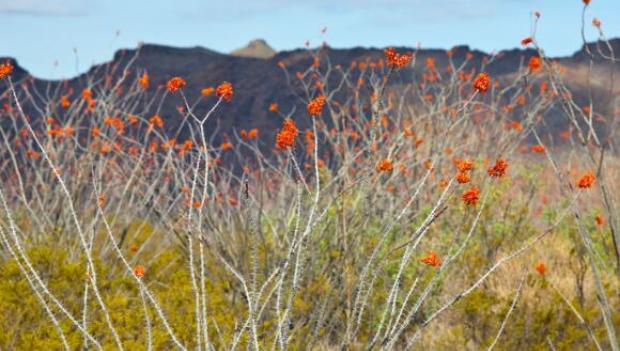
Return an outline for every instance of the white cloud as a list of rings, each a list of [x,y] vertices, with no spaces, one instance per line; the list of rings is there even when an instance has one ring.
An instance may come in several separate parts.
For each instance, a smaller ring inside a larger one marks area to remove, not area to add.
[[[77,0],[21,0],[17,1],[11,0],[0,0],[0,13],[8,14],[23,15],[48,16],[77,16],[86,14],[90,3],[90,1],[85,0],[81,1]]]

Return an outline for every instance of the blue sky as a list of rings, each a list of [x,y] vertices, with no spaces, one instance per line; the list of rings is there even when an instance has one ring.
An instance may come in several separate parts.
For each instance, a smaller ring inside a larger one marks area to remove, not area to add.
[[[3,30],[0,46],[0,56],[14,56],[24,68],[40,78],[67,78],[87,70],[90,65],[109,60],[118,48],[134,48],[139,41],[178,46],[204,46],[224,53],[245,45],[251,39],[264,38],[276,49],[283,50],[301,47],[307,39],[315,46],[326,40],[333,47],[369,46],[382,47],[390,45],[416,46],[418,42],[425,48],[448,48],[460,44],[467,44],[476,49],[491,51],[517,47],[521,39],[529,34],[532,11],[540,11],[541,15],[537,38],[549,55],[569,55],[580,47],[580,17],[583,4],[578,0],[219,0],[0,0],[0,20]],[[590,41],[597,38],[590,24],[593,17],[599,18],[608,37],[620,37],[620,0],[592,0],[586,16],[587,37]],[[321,34],[322,27],[327,27],[327,33]]]

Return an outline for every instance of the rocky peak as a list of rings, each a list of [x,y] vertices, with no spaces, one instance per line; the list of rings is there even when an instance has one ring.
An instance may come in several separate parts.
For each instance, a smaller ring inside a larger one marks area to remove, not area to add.
[[[231,55],[245,57],[251,57],[256,58],[267,59],[273,57],[277,53],[265,40],[261,39],[256,39],[251,41],[244,47],[235,50],[231,52]]]

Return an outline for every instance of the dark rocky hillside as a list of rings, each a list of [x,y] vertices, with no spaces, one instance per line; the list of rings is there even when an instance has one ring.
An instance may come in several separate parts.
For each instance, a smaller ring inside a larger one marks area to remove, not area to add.
[[[170,78],[176,76],[184,77],[188,84],[184,91],[191,101],[200,97],[201,88],[216,85],[223,81],[231,81],[235,89],[234,100],[217,111],[208,125],[209,133],[218,138],[237,129],[259,128],[263,138],[272,138],[282,119],[278,115],[268,112],[269,105],[275,101],[284,113],[296,111],[293,115],[303,127],[305,116],[305,99],[299,86],[295,82],[295,72],[304,70],[312,64],[313,58],[307,50],[280,51],[268,59],[219,53],[202,47],[182,48],[146,44],[137,49],[119,50],[110,62],[92,67],[89,72],[67,81],[44,81],[30,76],[27,70],[10,58],[16,68],[12,78],[16,81],[28,82],[29,89],[47,93],[33,94],[35,100],[47,96],[72,91],[72,98],[78,97],[82,87],[94,84],[103,84],[105,76],[120,76],[129,62],[135,57],[129,69],[128,82],[134,82],[137,74],[146,70],[150,74],[152,95]],[[601,43],[588,43],[589,50],[596,58],[592,73],[593,95],[595,99],[597,113],[612,114],[617,102],[609,98],[610,62],[600,60],[600,53],[610,55],[609,47]],[[588,97],[588,90],[585,84],[585,73],[589,64],[588,53],[584,46],[572,56],[555,58],[568,69],[567,81],[577,101]],[[485,68],[494,78],[501,79],[510,77],[536,53],[533,49],[513,49],[500,52]],[[367,48],[336,49],[325,47],[321,53],[323,66],[328,62],[333,66],[348,67],[352,61],[377,60],[383,57],[383,49]],[[411,74],[418,75],[423,71],[425,59],[432,56],[440,73],[447,66],[448,58],[446,50],[421,49],[416,52],[417,62],[413,70],[400,71],[391,84],[411,78]],[[466,45],[452,48],[453,59],[456,64],[464,61],[467,54],[472,55],[468,67],[479,69],[484,61],[489,59],[490,55],[484,52],[471,50]],[[160,112],[168,127],[174,127],[181,119],[176,107],[182,104],[177,96],[168,96]],[[620,39],[615,39],[610,42],[616,54],[620,54]],[[196,107],[196,114],[204,114],[209,104],[203,103]],[[290,74],[290,81],[279,66],[280,62],[284,64]],[[414,51],[410,48],[396,48],[403,51]],[[551,123],[552,128],[561,128],[559,124]],[[37,113],[31,108],[30,112],[36,119]],[[149,115],[153,111],[135,111]],[[616,63],[614,71],[620,70],[620,64]]]

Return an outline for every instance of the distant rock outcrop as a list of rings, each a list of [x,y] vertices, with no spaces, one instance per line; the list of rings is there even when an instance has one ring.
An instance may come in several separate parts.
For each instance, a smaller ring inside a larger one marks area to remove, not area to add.
[[[243,57],[250,57],[255,58],[268,59],[276,55],[277,53],[265,40],[261,39],[256,39],[249,42],[245,47],[237,49],[231,52],[231,55]]]

